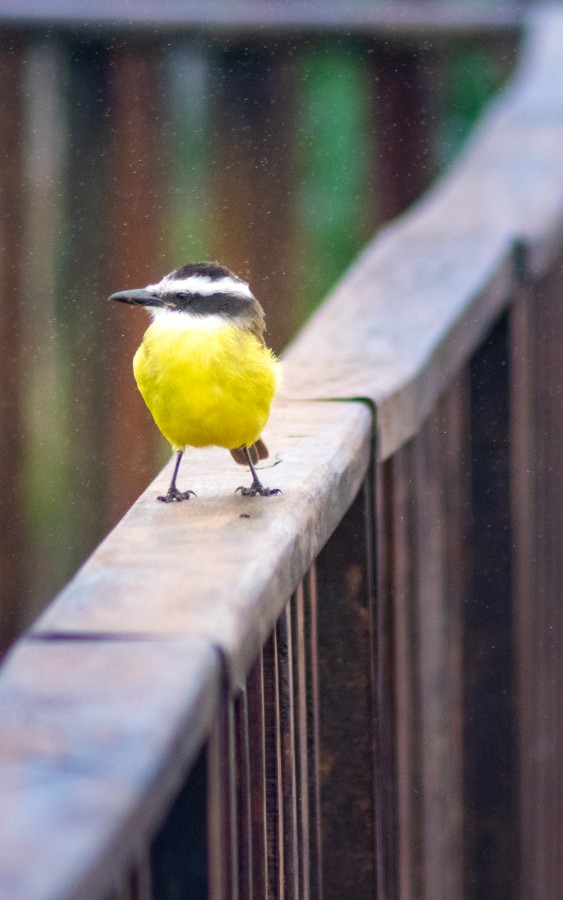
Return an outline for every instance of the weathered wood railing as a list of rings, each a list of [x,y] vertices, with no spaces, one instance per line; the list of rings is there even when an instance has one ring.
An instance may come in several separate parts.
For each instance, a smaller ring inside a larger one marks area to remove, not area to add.
[[[562,313],[563,197],[563,16],[555,9],[530,16],[520,73],[485,118],[458,166],[410,213],[387,228],[363,255],[286,353],[284,395],[276,405],[267,436],[277,462],[263,476],[284,493],[263,503],[233,496],[236,478],[221,452],[192,453],[191,473],[198,500],[170,509],[153,502],[167,471],[149,488],[7,658],[0,679],[0,892],[3,898],[285,897],[290,898],[557,898],[563,892],[559,697],[562,684],[559,605],[561,540],[558,519],[563,482],[559,458]]]
[[[143,317],[108,308],[103,299],[117,288],[146,283],[188,259],[216,258],[250,281],[267,314],[269,343],[280,351],[379,224],[405,209],[433,179],[439,159],[450,158],[479,103],[502,82],[515,57],[518,16],[513,8],[473,10],[452,3],[378,5],[258,0],[248,3],[165,0],[156,6],[137,1],[88,3],[88,18],[80,0],[51,0],[48,7],[33,0],[0,0],[0,112],[4,137],[0,175],[0,380],[0,519],[12,525],[0,545],[0,653],[27,626],[134,501],[161,466],[163,448],[133,381],[130,360],[144,327]],[[463,116],[458,110],[460,61],[470,83],[481,82]]]

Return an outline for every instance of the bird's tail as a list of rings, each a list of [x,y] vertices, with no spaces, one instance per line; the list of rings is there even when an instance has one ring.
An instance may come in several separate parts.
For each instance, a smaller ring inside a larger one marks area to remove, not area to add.
[[[260,460],[265,459],[269,456],[268,450],[262,438],[259,438],[256,442],[248,447],[252,463],[257,464]],[[229,450],[234,460],[240,465],[247,466],[248,464],[244,446]]]

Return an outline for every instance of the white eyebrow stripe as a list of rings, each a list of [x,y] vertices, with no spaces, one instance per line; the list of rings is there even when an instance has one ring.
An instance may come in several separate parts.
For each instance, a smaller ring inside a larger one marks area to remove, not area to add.
[[[253,298],[248,284],[227,276],[214,280],[206,276],[193,275],[182,279],[171,279],[167,276],[157,284],[149,285],[146,289],[162,295],[182,291],[207,296],[218,293],[232,294],[248,298]]]

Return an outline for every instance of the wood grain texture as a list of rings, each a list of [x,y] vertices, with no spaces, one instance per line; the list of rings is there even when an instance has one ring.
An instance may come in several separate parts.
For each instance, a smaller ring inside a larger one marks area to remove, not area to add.
[[[222,644],[229,660],[233,682],[240,685],[293,590],[352,502],[370,460],[371,414],[363,404],[278,403],[265,436],[273,456],[260,471],[264,484],[281,488],[284,493],[267,498],[244,498],[234,493],[237,485],[249,481],[249,472],[234,466],[227,452],[213,449],[185,454],[179,485],[194,489],[198,497],[182,504],[166,505],[155,502],[158,494],[164,493],[171,473],[168,466],[103,543],[35,626],[35,632],[185,635],[205,637],[209,644]]]
[[[530,269],[536,275],[546,268],[560,239],[563,225],[563,97],[559,89],[563,74],[563,13],[554,9],[537,13],[529,31],[519,75],[488,112],[459,162],[412,211],[386,228],[362,254],[347,275],[289,349],[286,383],[287,396],[302,398],[366,397],[376,405],[378,454],[384,460],[413,435],[508,301],[515,285],[514,243],[517,239],[526,245]]]
[[[3,897],[35,899],[106,896],[143,849],[164,818],[170,803],[179,790],[218,705],[218,667],[216,654],[199,641],[45,641],[20,642],[3,667],[0,683],[0,808],[0,881]]]

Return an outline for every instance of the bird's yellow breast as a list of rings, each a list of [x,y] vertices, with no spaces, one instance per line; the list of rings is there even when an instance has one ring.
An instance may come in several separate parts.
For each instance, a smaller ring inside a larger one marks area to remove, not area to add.
[[[189,446],[199,447],[217,445],[230,449],[255,443],[268,419],[270,408],[279,380],[278,364],[273,354],[252,334],[218,316],[193,316],[183,313],[159,316],[149,327],[133,360],[134,375],[140,391],[158,427],[176,451]]]

